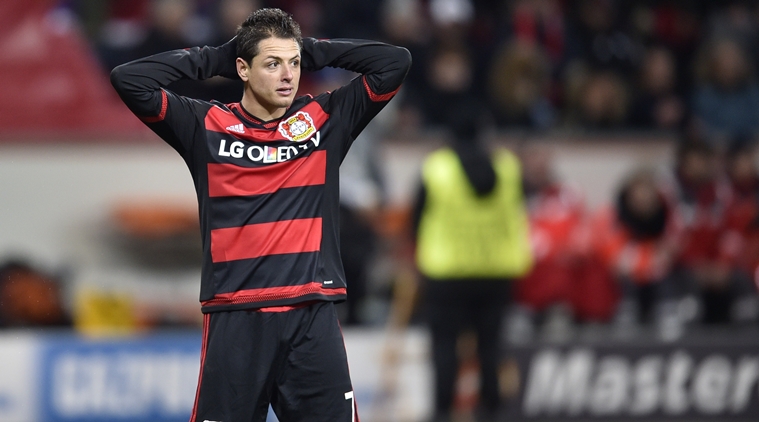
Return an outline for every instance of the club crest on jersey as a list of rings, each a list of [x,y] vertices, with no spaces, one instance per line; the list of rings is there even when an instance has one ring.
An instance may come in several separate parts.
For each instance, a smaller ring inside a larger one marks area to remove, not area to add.
[[[286,120],[279,123],[279,132],[286,138],[294,142],[300,142],[306,140],[313,135],[316,131],[312,118],[307,112],[299,111],[297,113]]]

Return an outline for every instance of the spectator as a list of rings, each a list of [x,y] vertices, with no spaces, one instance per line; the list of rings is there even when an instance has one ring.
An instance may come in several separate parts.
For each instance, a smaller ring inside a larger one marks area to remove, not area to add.
[[[720,2],[721,10],[711,13],[708,20],[708,33],[711,38],[727,38],[735,40],[746,51],[752,54],[752,61],[756,62],[757,55],[753,50],[759,40],[759,24],[755,15],[756,11],[750,8],[750,2],[745,0],[731,0],[724,2]]]
[[[556,113],[550,99],[551,81],[551,69],[547,58],[534,44],[518,41],[506,44],[496,55],[495,60],[490,72],[488,93],[490,93],[496,116],[500,125],[512,125],[544,129],[554,125]]]
[[[430,31],[430,25],[424,14],[420,0],[385,0],[382,6],[380,16],[382,29],[389,40],[399,45],[403,45],[410,50],[414,59],[414,64],[410,70],[405,83],[406,87],[412,87],[422,95],[421,91],[426,77],[424,72],[427,67],[426,62],[429,45],[432,41]]]
[[[747,142],[734,142],[728,152],[726,159],[726,168],[731,190],[730,201],[726,211],[726,224],[727,230],[721,242],[726,254],[734,257],[738,271],[742,272],[748,277],[753,277],[759,263],[759,237],[754,238],[759,234],[759,174],[756,169],[755,158],[755,144]]]
[[[727,140],[741,136],[755,136],[759,131],[759,87],[756,82],[751,64],[746,53],[737,42],[726,37],[712,41],[706,45],[697,64],[699,84],[694,93],[693,100],[693,110],[695,117],[703,128],[704,134],[713,145],[721,149],[727,149]]]
[[[430,0],[428,5],[430,18],[436,31],[436,37],[441,45],[450,46],[455,45],[466,40],[468,32],[475,16],[475,10],[472,0]]]
[[[134,57],[144,57],[166,51],[185,48],[194,45],[203,45],[211,42],[213,36],[208,25],[202,23],[203,21],[194,17],[196,2],[192,0],[153,0],[149,9],[149,27],[146,38],[135,49]],[[180,95],[206,100],[215,99],[216,95],[212,82],[206,81],[202,83],[183,81],[178,81],[168,86],[168,89]],[[242,91],[237,91],[237,99]]]
[[[195,3],[191,0],[153,0],[150,7],[148,35],[143,43],[137,47],[137,56],[142,57],[165,51],[184,48],[195,43],[191,40],[192,24]]]
[[[480,366],[480,407],[485,421],[494,420],[500,404],[497,372],[500,355],[500,323],[509,289],[509,280],[523,275],[529,270],[531,259],[528,241],[528,224],[522,196],[519,165],[515,156],[503,150],[490,155],[479,142],[478,110],[465,110],[452,114],[453,146],[437,150],[424,161],[422,173],[422,187],[414,218],[417,237],[417,264],[426,281],[426,302],[432,341],[432,357],[435,374],[434,412],[436,421],[449,421],[453,409],[456,378],[460,362],[455,351],[459,335],[467,326],[473,325],[477,336],[477,347]]]
[[[544,52],[552,69],[555,70],[559,68],[565,59],[566,49],[566,31],[565,16],[560,0],[520,0],[513,3],[510,22],[514,38],[518,41],[533,45],[538,49]]]
[[[614,206],[603,209],[596,215],[593,222],[594,250],[619,284],[622,292],[622,300],[619,305],[616,318],[620,334],[629,334],[636,324],[658,322],[662,337],[672,340],[681,334],[674,303],[675,293],[674,266],[677,253],[678,230],[675,225],[671,209],[653,175],[645,171],[639,171],[630,176],[620,187]]]
[[[570,33],[571,37],[568,43],[568,53],[571,60],[578,60],[586,64],[591,70],[612,72],[625,79],[630,78],[640,57],[640,46],[628,33],[625,22],[620,19],[625,13],[620,13],[621,3],[611,0],[579,0],[575,5]]]
[[[720,244],[723,253],[733,259],[738,283],[738,301],[734,307],[734,319],[742,321],[749,320],[756,320],[758,313],[756,291],[759,270],[759,171],[756,165],[756,146],[754,142],[743,140],[733,141],[727,155],[726,164],[731,190],[730,201],[726,211],[726,230],[723,234]]]
[[[729,255],[725,254],[721,241],[726,225],[726,210],[730,197],[730,188],[726,180],[721,177],[718,158],[713,147],[706,143],[691,141],[681,145],[677,155],[673,196],[676,216],[683,231],[677,258],[679,288],[692,298],[699,305],[696,315],[703,323],[725,323],[731,320],[731,313],[736,293],[745,289],[741,287],[742,282],[735,272]]]
[[[678,90],[689,93],[693,77],[691,70],[692,60],[701,40],[702,15],[704,11],[705,3],[717,3],[715,2],[669,1],[665,2],[657,1],[648,2],[629,2],[635,3],[630,14],[634,29],[634,37],[649,46],[662,46],[672,53],[676,63],[675,67],[678,73],[676,78],[679,83]]]
[[[425,123],[431,126],[442,126],[447,122],[451,105],[456,105],[461,109],[471,108],[474,101],[473,94],[471,90],[473,71],[470,59],[461,46],[446,48],[439,49],[432,57],[427,70],[429,84],[421,98],[421,107]]]
[[[144,42],[147,33],[144,23],[150,0],[137,0],[129,2],[119,2],[111,0],[107,2],[97,1],[102,7],[107,3],[107,13],[98,34],[97,51],[101,63],[105,69],[109,71],[118,65],[137,58],[137,46]],[[95,27],[96,23],[90,23],[89,27]],[[86,3],[82,7],[89,7]],[[90,12],[79,11],[84,14]]]
[[[551,327],[553,315],[571,317],[571,293],[580,274],[584,256],[579,243],[585,215],[584,199],[578,190],[559,180],[554,173],[552,156],[547,146],[531,144],[523,147],[520,152],[523,186],[530,224],[530,237],[534,262],[532,270],[514,285],[515,300],[528,315],[533,315],[536,321],[548,318],[546,327]],[[555,325],[561,327],[561,323]]]
[[[578,69],[576,74],[571,75],[566,89],[568,105],[566,112],[567,116],[567,122],[571,125],[577,125],[586,129],[605,130],[623,127],[627,121],[629,109],[627,89],[622,79],[616,74],[608,71],[600,72],[586,72]]]
[[[560,105],[562,94],[558,81],[567,57],[566,21],[562,3],[557,0],[519,0],[508,5],[507,9],[509,13],[506,21],[511,33],[494,51],[489,76],[491,89],[487,92],[496,99],[494,103],[502,124],[516,124],[540,128],[552,127],[556,122],[556,106]],[[517,105],[512,105],[508,102],[510,98],[515,100]],[[515,108],[519,117],[514,120]],[[530,100],[525,105],[525,99]]]
[[[423,8],[420,0],[384,0],[381,10],[380,18],[383,31],[391,43],[404,46],[411,52],[414,62],[408,74],[400,93],[400,97],[395,101],[400,101],[402,110],[398,113],[396,126],[399,130],[414,133],[420,131],[423,123],[422,104],[418,99],[422,98],[426,95],[428,62],[430,54],[430,46],[432,39],[430,24],[423,13]]]
[[[216,31],[212,45],[221,45],[228,41],[234,37],[239,23],[244,21],[253,11],[259,9],[260,5],[258,0],[220,0],[218,6],[218,10],[215,17],[216,23],[213,27]],[[202,82],[208,88],[208,92],[202,93],[209,99],[213,99],[225,104],[234,102],[240,99],[240,94],[243,90],[243,85],[242,80],[234,80],[220,77],[215,77]]]
[[[677,93],[677,82],[676,78],[677,72],[675,60],[670,51],[662,47],[652,47],[647,50],[639,73],[637,95],[632,106],[631,123],[633,127],[644,129],[661,129],[670,130],[677,129],[683,123],[686,111],[684,102]]]

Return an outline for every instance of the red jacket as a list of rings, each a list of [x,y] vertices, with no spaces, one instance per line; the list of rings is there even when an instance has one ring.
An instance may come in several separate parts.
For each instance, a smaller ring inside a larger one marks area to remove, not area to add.
[[[535,262],[532,271],[515,286],[515,294],[518,301],[534,309],[539,310],[556,303],[569,302],[573,283],[577,275],[578,258],[581,253],[578,242],[585,211],[583,198],[579,191],[564,185],[556,184],[526,198],[530,223],[530,237]]]

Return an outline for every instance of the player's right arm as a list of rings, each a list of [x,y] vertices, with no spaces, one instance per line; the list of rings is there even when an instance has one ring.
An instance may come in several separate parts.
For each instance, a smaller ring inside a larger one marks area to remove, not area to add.
[[[191,149],[195,133],[202,123],[198,108],[205,107],[201,102],[177,95],[165,89],[170,83],[183,79],[202,80],[219,75],[232,78],[237,78],[235,62],[236,56],[236,44],[235,39],[219,47],[195,47],[182,50],[174,50],[142,58],[116,67],[111,73],[111,83],[129,109],[149,127],[183,155]]]

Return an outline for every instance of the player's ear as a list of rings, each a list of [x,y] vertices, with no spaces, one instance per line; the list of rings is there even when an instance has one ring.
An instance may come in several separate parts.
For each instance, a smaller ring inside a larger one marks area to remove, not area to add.
[[[250,66],[246,63],[244,59],[243,59],[239,57],[236,59],[236,63],[237,73],[241,79],[245,82],[249,80],[248,72],[250,68]]]

